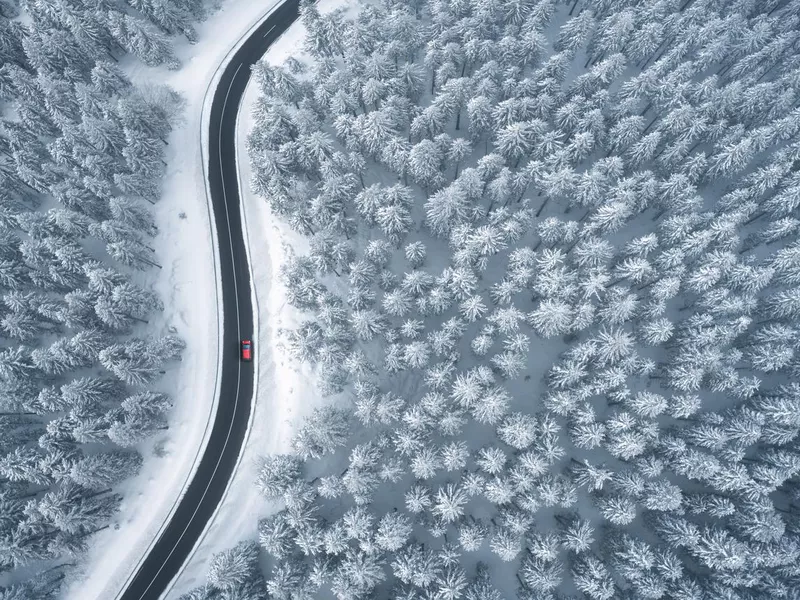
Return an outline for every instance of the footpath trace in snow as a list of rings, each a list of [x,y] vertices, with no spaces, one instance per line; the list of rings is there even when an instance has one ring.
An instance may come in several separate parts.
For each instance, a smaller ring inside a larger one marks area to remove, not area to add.
[[[188,556],[215,510],[233,473],[247,428],[253,396],[253,364],[240,361],[239,344],[241,339],[252,338],[253,325],[250,282],[239,208],[239,196],[235,154],[235,123],[240,101],[250,76],[250,68],[298,16],[298,1],[290,0],[283,4],[254,31],[235,54],[223,73],[214,97],[210,116],[209,184],[219,242],[224,321],[220,402],[212,432],[204,455],[197,471],[169,524],[121,595],[121,600],[143,600],[160,598]]]

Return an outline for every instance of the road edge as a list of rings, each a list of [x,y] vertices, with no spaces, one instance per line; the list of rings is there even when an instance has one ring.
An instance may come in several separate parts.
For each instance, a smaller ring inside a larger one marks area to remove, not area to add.
[[[206,203],[207,214],[211,239],[215,285],[214,290],[214,302],[217,319],[216,343],[217,365],[212,402],[201,442],[188,473],[167,515],[148,545],[146,551],[141,555],[121,586],[114,594],[114,599],[118,600],[127,589],[130,583],[172,519],[178,506],[185,495],[208,445],[212,428],[219,405],[220,395],[219,387],[222,364],[221,336],[224,316],[220,310],[221,284],[219,256],[219,241],[210,194],[210,189],[208,176],[210,109],[213,102],[213,92],[218,86],[221,76],[232,57],[242,44],[285,0],[280,0],[273,3],[266,12],[250,23],[246,31],[229,47],[222,60],[217,66],[205,90],[201,111],[199,139]],[[222,499],[204,528],[196,545],[166,589],[162,597],[169,593],[196,551],[197,546],[206,535],[209,525],[213,522],[230,486],[232,475],[227,484]],[[252,410],[245,439],[234,469],[234,475],[238,468],[247,439],[252,428]],[[257,383],[257,368],[254,375]],[[248,269],[252,270],[248,260]]]
[[[263,22],[271,16],[286,0],[279,0],[269,7],[266,12],[251,24],[246,31],[229,49],[222,61],[217,67],[205,94],[201,122],[203,165],[208,210],[211,217],[213,213],[206,167],[208,156],[208,142],[210,122],[210,107],[213,102],[213,94],[225,69],[228,65],[232,57],[241,46]],[[256,394],[259,378],[259,361],[254,359],[254,374],[253,395],[247,429],[234,466],[221,498],[188,555],[160,597],[167,598],[190,563],[215,522],[221,508],[228,496],[233,481],[240,468],[251,433],[257,407]],[[260,312],[253,272],[245,205],[240,201],[239,208],[242,218],[248,267],[251,284],[251,297],[253,301],[253,333],[259,332],[259,316]],[[241,197],[242,183],[239,156],[237,152],[235,156],[237,175],[237,182]],[[235,140],[239,139],[239,121],[243,105],[240,101],[237,111]],[[249,88],[253,78],[249,78],[245,91]],[[217,278],[217,289],[221,287],[221,278]],[[212,225],[216,240],[216,227],[212,220]],[[220,396],[217,392],[215,403],[217,405]],[[219,255],[215,252],[215,266]],[[221,370],[221,359],[217,369]],[[255,343],[261,342],[256,339]]]
[[[201,441],[191,465],[171,508],[148,545],[145,552],[141,555],[119,589],[115,593],[113,597],[117,600],[125,593],[130,583],[172,519],[192,480],[196,473],[209,442],[220,400],[220,382],[222,367],[221,335],[223,328],[224,315],[220,309],[221,283],[219,256],[219,240],[210,197],[209,181],[207,174],[208,152],[208,123],[209,93],[214,82],[219,82],[220,70],[218,66],[206,89],[201,110],[201,126],[199,138],[200,151],[206,201],[207,216],[211,243],[212,265],[215,280],[213,301],[216,317],[216,361],[217,367],[215,375],[213,398]],[[236,45],[240,44],[241,40],[237,40]],[[226,60],[230,57],[227,53]]]

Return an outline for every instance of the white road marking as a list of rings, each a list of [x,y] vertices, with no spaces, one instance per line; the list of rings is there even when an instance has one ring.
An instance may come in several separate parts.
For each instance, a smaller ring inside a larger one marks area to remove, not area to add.
[[[277,26],[273,25],[263,36],[263,37],[267,37],[272,30]]]
[[[189,521],[168,555],[156,573],[151,579],[149,584],[138,600],[143,600],[151,587],[189,528],[199,508],[213,481],[231,434],[233,423],[232,418],[227,435],[213,472],[205,489]],[[235,261],[230,223],[230,216],[225,189],[221,147],[221,133],[218,144],[219,149],[220,171],[223,195],[228,226],[228,234],[231,251],[231,259],[233,267],[234,288],[236,299],[237,339],[241,339],[240,318],[238,299],[238,288],[236,276]],[[223,105],[220,125],[224,116],[232,85],[236,78],[243,64],[240,64],[230,82]],[[238,361],[237,388],[233,412],[235,416],[238,405],[241,374],[241,361]]]

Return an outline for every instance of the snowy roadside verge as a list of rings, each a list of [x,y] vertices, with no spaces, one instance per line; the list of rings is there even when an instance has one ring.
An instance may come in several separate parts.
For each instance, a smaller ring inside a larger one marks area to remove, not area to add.
[[[208,179],[205,167],[208,158],[209,138],[209,123],[211,104],[221,76],[233,55],[254,30],[260,26],[284,0],[278,0],[254,23],[248,29],[229,50],[222,62],[218,66],[213,79],[207,88],[203,110],[202,129],[201,134],[202,138],[204,178],[207,185]],[[244,455],[253,426],[256,401],[253,399],[246,432],[232,475],[217,506],[185,561],[165,591],[165,598],[169,596],[205,539],[227,497]],[[251,297],[253,309],[253,330],[260,333],[260,310],[254,278],[246,214],[240,201],[245,247],[248,258],[248,268],[251,284]],[[261,345],[258,341],[263,338],[260,334],[256,345],[256,359],[254,363],[254,390],[258,386],[263,350],[259,349]],[[239,162],[239,131],[237,127],[236,136],[236,154],[238,185],[240,192],[244,189]],[[241,113],[242,102],[237,115],[237,124]],[[209,197],[208,206],[211,218],[211,203]]]
[[[176,72],[130,64],[129,75],[137,84],[164,83],[178,91],[186,101],[182,122],[171,134],[166,156],[169,167],[164,180],[162,198],[153,211],[160,232],[154,243],[164,270],[143,275],[139,283],[152,286],[167,306],[160,318],[151,322],[151,333],[160,333],[173,326],[188,344],[182,361],[156,388],[170,394],[174,405],[169,417],[170,429],[140,445],[145,461],[141,473],[118,487],[124,499],[112,527],[95,535],[77,570],[71,574],[63,593],[64,600],[108,599],[118,597],[163,530],[183,496],[205,450],[218,402],[219,356],[222,315],[219,309],[220,284],[218,269],[217,234],[207,194],[208,114],[215,84],[224,65],[240,43],[280,2],[274,1],[268,6],[243,0],[232,0],[198,27],[201,42],[193,46],[185,44],[176,49],[185,66]],[[235,39],[219,35],[219,31],[246,32]],[[250,23],[245,30],[240,23]]]
[[[174,598],[205,582],[207,564],[213,554],[237,544],[241,539],[256,539],[258,521],[275,509],[256,491],[255,482],[259,456],[290,451],[292,435],[299,420],[325,401],[315,389],[313,373],[305,365],[299,366],[280,348],[278,334],[280,327],[294,327],[302,316],[287,305],[285,289],[278,279],[281,266],[286,261],[289,248],[304,249],[308,243],[288,228],[279,218],[273,216],[265,200],[253,194],[250,188],[251,170],[246,148],[246,139],[253,126],[252,109],[259,96],[258,86],[252,78],[244,93],[237,118],[236,141],[242,219],[250,272],[254,313],[254,344],[256,368],[255,396],[243,450],[223,499],[173,585],[168,598]],[[269,62],[278,64],[301,51],[306,29],[297,21],[272,45],[265,55]],[[318,3],[319,10],[327,12],[345,4],[345,0],[323,0]]]

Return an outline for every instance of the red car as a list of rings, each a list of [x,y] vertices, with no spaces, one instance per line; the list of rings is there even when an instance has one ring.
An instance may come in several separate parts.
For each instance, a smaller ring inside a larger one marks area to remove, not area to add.
[[[251,341],[246,339],[241,341],[241,359],[248,362],[252,360],[252,356]]]

